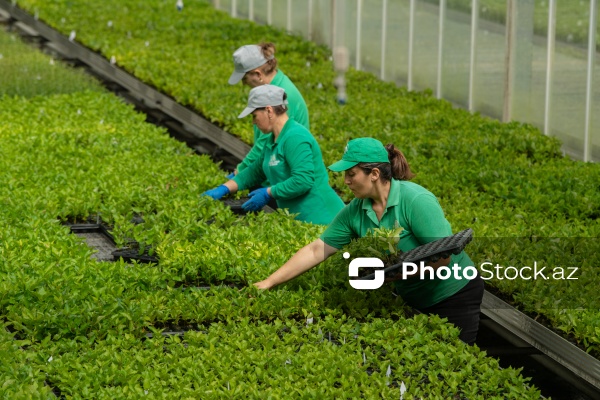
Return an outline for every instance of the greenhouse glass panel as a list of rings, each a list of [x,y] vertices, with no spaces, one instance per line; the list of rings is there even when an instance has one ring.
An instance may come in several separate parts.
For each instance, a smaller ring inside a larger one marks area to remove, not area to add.
[[[356,54],[357,17],[357,0],[347,0],[345,1],[338,1],[336,4],[336,14],[337,18],[336,23],[336,42],[338,46],[344,46],[348,49],[350,64],[354,65]]]
[[[218,9],[222,11],[224,11],[230,14],[231,8],[231,0],[220,0],[216,2],[214,1],[213,0],[213,5]]]
[[[511,41],[512,49],[510,54],[511,82],[511,119],[533,124],[543,129],[544,120],[545,88],[545,81],[547,70],[547,41],[545,36],[534,37],[534,28],[535,2],[531,0],[515,1],[512,11],[512,27],[513,37]]]
[[[238,0],[235,2],[236,8],[236,14],[237,18],[244,19],[249,19],[250,14],[249,13],[249,1],[247,0]]]
[[[428,1],[418,0],[416,4],[414,16],[414,36],[412,66],[412,77],[413,89],[418,90],[430,89],[434,92],[437,85],[438,61],[439,37],[439,22],[440,9],[438,4],[432,4]],[[405,41],[407,48],[406,52],[408,55],[408,32]],[[408,75],[408,62],[407,67],[406,75]]]
[[[268,24],[268,0],[254,0],[253,14],[255,22],[266,25]]]
[[[267,25],[267,0],[254,0],[252,10],[253,21],[260,24]]]
[[[272,6],[272,26],[277,27],[283,29],[287,29],[287,1],[283,0],[274,0],[271,2]]]
[[[269,15],[268,4],[268,0],[254,0],[254,21],[260,24],[267,25]]]
[[[292,15],[291,32],[294,34],[300,35],[306,39],[309,37],[309,0],[291,0],[291,17]],[[312,8],[314,12],[316,2],[313,0]]]
[[[592,110],[592,116],[590,135],[591,149],[591,161],[600,162],[600,112],[594,112],[593,110],[600,110],[600,57],[597,50],[594,66],[593,83]],[[597,23],[596,30],[596,49],[600,49],[600,4],[598,4],[596,19]]]
[[[332,2],[329,0],[314,0],[313,9],[313,41],[321,45],[331,46],[331,31],[332,21],[331,8]]]
[[[506,64],[506,31],[505,18],[500,18],[500,13],[506,14],[506,2],[501,8],[499,4],[491,10],[484,2],[479,2],[475,47],[474,72],[473,109],[484,114],[502,120],[503,113],[505,90],[506,74],[505,70]]]
[[[381,59],[382,15],[383,0],[363,1],[361,25],[362,38],[361,39],[361,61],[362,69],[373,73],[378,76],[380,75],[381,65]]]
[[[404,0],[388,0],[386,25],[387,25],[385,68],[385,76],[386,80],[394,81],[399,85],[406,86],[408,79],[408,58],[410,1]]]
[[[557,1],[556,40],[553,68],[553,78],[551,92],[551,110],[549,122],[550,134],[557,137],[563,142],[565,151],[579,159],[583,158],[585,123],[587,48],[587,33],[584,33],[588,26],[589,14],[589,1],[584,1],[588,4],[587,13],[573,2],[568,2]],[[580,28],[585,25],[585,30]]]
[[[470,8],[467,12],[464,7],[454,6],[449,2],[444,23],[444,40],[442,58],[443,56],[442,85],[442,96],[446,99],[465,107],[468,105],[469,87],[469,74],[471,39],[471,15]]]

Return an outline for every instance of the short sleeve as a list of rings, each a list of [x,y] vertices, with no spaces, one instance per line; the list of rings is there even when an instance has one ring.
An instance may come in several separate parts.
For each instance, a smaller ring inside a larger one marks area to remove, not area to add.
[[[340,249],[351,242],[354,239],[359,237],[358,233],[353,228],[351,223],[352,219],[352,204],[347,205],[339,212],[331,223],[321,235],[320,239],[327,244],[337,249]]]

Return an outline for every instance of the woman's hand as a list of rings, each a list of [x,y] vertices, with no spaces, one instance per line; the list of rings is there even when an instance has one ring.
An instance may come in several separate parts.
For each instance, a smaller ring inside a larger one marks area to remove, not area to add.
[[[255,287],[262,290],[267,290],[272,288],[273,286],[267,281],[269,280],[265,280],[255,283],[254,284]]]
[[[253,284],[259,289],[270,289],[278,285],[286,282],[300,275],[317,265],[336,252],[337,249],[324,243],[321,239],[317,239],[299,250],[283,265],[276,271],[264,280]]]
[[[268,204],[271,198],[269,193],[268,188],[260,188],[253,191],[249,195],[250,199],[243,204],[242,203],[242,208],[246,211],[258,211]]]

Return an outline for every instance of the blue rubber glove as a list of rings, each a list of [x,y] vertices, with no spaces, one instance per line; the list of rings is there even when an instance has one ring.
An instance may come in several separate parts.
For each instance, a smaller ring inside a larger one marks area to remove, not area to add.
[[[228,179],[233,179],[235,177],[235,173],[231,172],[233,173],[231,173],[225,177]]]
[[[202,193],[201,196],[208,196],[214,199],[214,200],[218,200],[230,193],[230,190],[224,185],[220,185],[220,186]]]
[[[242,204],[242,208],[246,211],[257,211],[263,208],[270,201],[271,197],[268,193],[267,188],[261,188],[253,191],[249,194],[250,200]]]

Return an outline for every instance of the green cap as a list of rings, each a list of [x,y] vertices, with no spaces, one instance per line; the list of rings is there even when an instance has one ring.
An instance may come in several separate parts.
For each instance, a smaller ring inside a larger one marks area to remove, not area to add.
[[[335,172],[341,172],[349,169],[360,163],[389,163],[388,152],[379,140],[371,138],[358,138],[348,142],[341,160],[329,166],[329,169]]]

